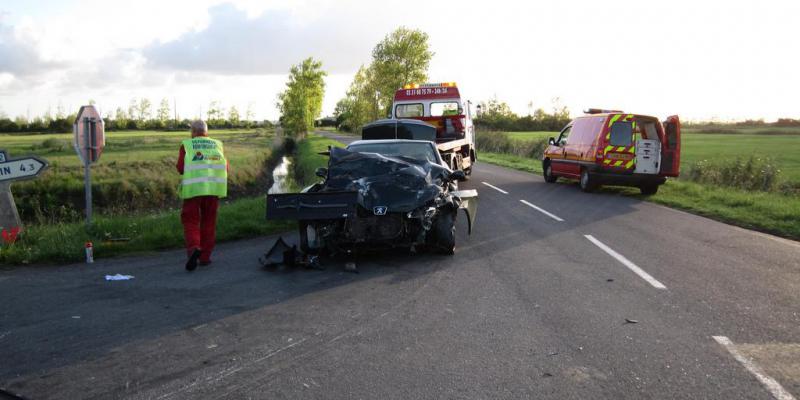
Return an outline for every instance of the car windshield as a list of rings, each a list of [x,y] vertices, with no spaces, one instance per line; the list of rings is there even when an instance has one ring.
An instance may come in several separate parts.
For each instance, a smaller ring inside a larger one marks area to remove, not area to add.
[[[401,156],[423,161],[438,163],[435,151],[431,145],[427,143],[389,143],[368,143],[351,145],[346,148],[351,151],[375,153],[387,156]]]

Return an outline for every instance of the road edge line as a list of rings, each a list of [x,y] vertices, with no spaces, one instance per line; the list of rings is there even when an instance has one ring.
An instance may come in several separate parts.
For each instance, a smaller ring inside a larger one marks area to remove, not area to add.
[[[657,280],[652,276],[622,255],[618,253],[591,235],[584,235],[584,237],[602,250],[616,259],[641,278],[656,288],[666,290],[667,288],[664,284]]]
[[[725,336],[711,336],[715,341],[722,346],[749,372],[770,392],[775,399],[780,400],[796,400],[794,396],[790,393],[776,380],[768,375],[757,365],[738,351],[731,340]]]

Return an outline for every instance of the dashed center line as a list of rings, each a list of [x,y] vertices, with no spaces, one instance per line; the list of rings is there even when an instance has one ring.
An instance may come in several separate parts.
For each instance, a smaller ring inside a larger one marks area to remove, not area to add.
[[[503,194],[508,194],[508,192],[495,186],[490,184],[486,182],[483,182],[481,183]]]
[[[522,203],[544,214],[557,221],[561,222],[565,221],[564,220],[557,216],[533,204],[525,200],[520,200]]]
[[[591,235],[584,235],[586,238],[598,247],[616,259],[654,287],[658,289],[667,289],[666,286],[654,278],[635,264],[622,255],[618,253]]]
[[[713,336],[713,339],[721,345],[741,364],[770,392],[775,399],[780,400],[795,400],[795,397],[780,385],[776,380],[764,373],[758,365],[738,351],[731,340],[727,337],[723,336]]]

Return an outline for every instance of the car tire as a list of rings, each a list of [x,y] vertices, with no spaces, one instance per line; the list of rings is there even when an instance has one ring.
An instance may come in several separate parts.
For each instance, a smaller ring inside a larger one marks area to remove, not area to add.
[[[659,185],[655,184],[647,184],[649,185],[644,185],[640,186],[640,188],[641,194],[647,196],[654,195],[658,192]]]
[[[437,253],[449,255],[453,255],[455,251],[455,221],[456,211],[452,210],[442,212],[434,222],[429,235],[432,235],[431,246]]]
[[[579,182],[581,190],[588,193],[596,190],[599,185],[596,182],[596,177],[585,168],[581,170],[580,182]]]
[[[547,161],[546,160],[543,164],[543,175],[545,182],[550,183],[554,183],[557,181],[558,177],[552,174],[552,167],[551,162]]]

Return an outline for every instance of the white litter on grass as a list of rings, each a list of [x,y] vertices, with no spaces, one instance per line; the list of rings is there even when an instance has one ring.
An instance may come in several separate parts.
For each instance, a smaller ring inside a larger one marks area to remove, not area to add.
[[[105,279],[108,281],[112,281],[129,280],[134,278],[135,277],[131,275],[127,275],[118,274],[114,275],[105,275]]]

